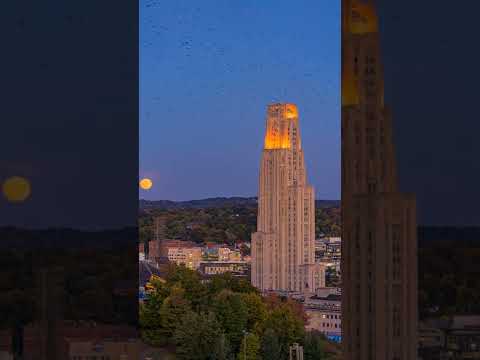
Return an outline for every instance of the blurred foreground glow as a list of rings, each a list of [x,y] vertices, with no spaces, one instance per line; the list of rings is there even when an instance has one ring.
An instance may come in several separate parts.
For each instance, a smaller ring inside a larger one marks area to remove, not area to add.
[[[17,176],[13,176],[5,180],[2,186],[2,192],[9,202],[22,202],[26,200],[29,196],[31,192],[30,182],[26,179],[22,177]]]
[[[140,183],[140,188],[142,188],[144,190],[149,190],[152,186],[153,185],[152,180],[147,178],[143,178],[142,180],[141,178],[139,185]]]

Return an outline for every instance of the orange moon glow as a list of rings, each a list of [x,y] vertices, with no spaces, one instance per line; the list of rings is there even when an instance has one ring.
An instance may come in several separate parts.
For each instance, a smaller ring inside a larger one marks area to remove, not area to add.
[[[147,178],[142,178],[144,179],[141,179],[139,184],[141,189],[145,190],[149,190],[152,187],[153,183],[151,179]]]
[[[9,202],[22,202],[26,200],[30,196],[31,190],[30,182],[26,179],[22,177],[17,176],[13,176],[5,180],[2,186],[2,192]]]

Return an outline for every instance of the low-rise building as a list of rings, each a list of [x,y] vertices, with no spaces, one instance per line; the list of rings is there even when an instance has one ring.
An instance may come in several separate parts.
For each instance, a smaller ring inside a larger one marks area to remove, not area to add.
[[[326,298],[330,295],[336,295],[340,296],[342,292],[340,287],[320,287],[316,289],[315,296],[314,298],[319,299]]]
[[[148,242],[148,257],[151,261],[161,257],[168,257],[169,249],[172,248],[186,248],[199,247],[196,243],[190,241],[176,240],[163,239],[159,240],[153,240]]]
[[[316,330],[323,333],[329,338],[334,341],[341,342],[341,296],[338,288],[331,288],[331,291],[326,288],[322,288],[317,290],[317,293],[325,296],[316,296],[309,297],[304,300],[304,308],[308,317],[308,321],[306,327],[307,330]]]
[[[312,287],[307,291],[310,293],[315,293],[316,289],[325,287],[325,270],[326,268],[324,264],[318,263],[313,264],[305,265],[307,269],[307,284],[312,284]]]
[[[228,261],[229,259],[229,255],[231,251],[229,248],[218,244],[206,244],[203,248],[202,250],[203,254],[203,259],[206,261]]]
[[[228,261],[240,261],[244,260],[242,258],[241,252],[238,250],[234,250],[229,253]]]
[[[188,268],[192,270],[197,270],[202,260],[202,248],[198,247],[170,247],[168,249],[167,256],[169,261],[174,263],[178,265],[183,265]]]
[[[218,250],[218,261],[229,261],[230,259],[230,255],[232,252],[229,248],[225,247],[219,247]]]
[[[428,360],[439,359],[443,360],[466,359],[480,359],[480,315],[462,315],[458,316],[453,316],[449,318],[442,318],[428,319],[420,323],[418,332],[419,344],[419,358],[423,360]]]
[[[160,259],[168,259],[169,261],[178,265],[183,265],[190,269],[194,270],[198,269],[199,263],[202,259],[202,248],[195,243],[189,241],[173,240],[157,240],[155,241],[150,241],[148,247],[149,245],[148,259],[155,261],[160,261]]]
[[[136,328],[125,326],[103,325],[92,322],[82,322],[78,323],[66,321],[58,321],[47,324],[36,323],[25,326],[23,334],[23,359],[28,360],[46,359],[50,358],[74,360],[140,360],[139,355],[143,346]]]
[[[325,238],[317,239],[315,241],[315,253],[316,261],[327,262],[339,262],[341,259],[341,237],[326,237]]]
[[[247,277],[249,273],[250,269],[250,264],[244,261],[201,261],[199,267],[199,271],[203,274],[209,276],[227,273],[231,273],[238,276],[243,276]]]
[[[308,321],[306,327],[307,330],[316,330],[323,333],[327,337],[340,341],[341,335],[341,310],[331,309],[325,307],[310,305],[305,305],[305,310],[308,317]]]

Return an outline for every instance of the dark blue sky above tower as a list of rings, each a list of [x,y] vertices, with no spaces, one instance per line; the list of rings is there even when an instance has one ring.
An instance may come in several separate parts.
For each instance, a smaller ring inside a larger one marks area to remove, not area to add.
[[[183,200],[219,196],[253,196],[257,193],[258,171],[265,128],[265,115],[267,104],[274,102],[294,102],[299,108],[301,133],[309,181],[315,186],[317,199],[339,199],[340,192],[340,3],[324,0],[309,0],[293,1],[275,0],[255,1],[251,0],[233,1],[208,0],[196,3],[188,0],[141,0],[140,5],[140,175],[152,178],[155,186],[148,192],[140,191],[141,198]]]

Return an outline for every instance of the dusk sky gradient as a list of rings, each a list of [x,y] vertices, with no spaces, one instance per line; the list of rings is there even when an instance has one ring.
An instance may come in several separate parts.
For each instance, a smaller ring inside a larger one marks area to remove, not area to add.
[[[340,3],[328,0],[313,0],[291,1],[265,0],[260,2],[252,0],[232,1],[208,0],[196,3],[190,0],[140,1],[140,177],[149,177],[154,181],[151,191],[140,190],[140,197],[147,199],[189,200],[221,196],[257,196],[258,170],[262,150],[267,105],[274,102],[294,102],[299,108],[301,133],[308,178],[315,188],[317,199],[340,199]]]

